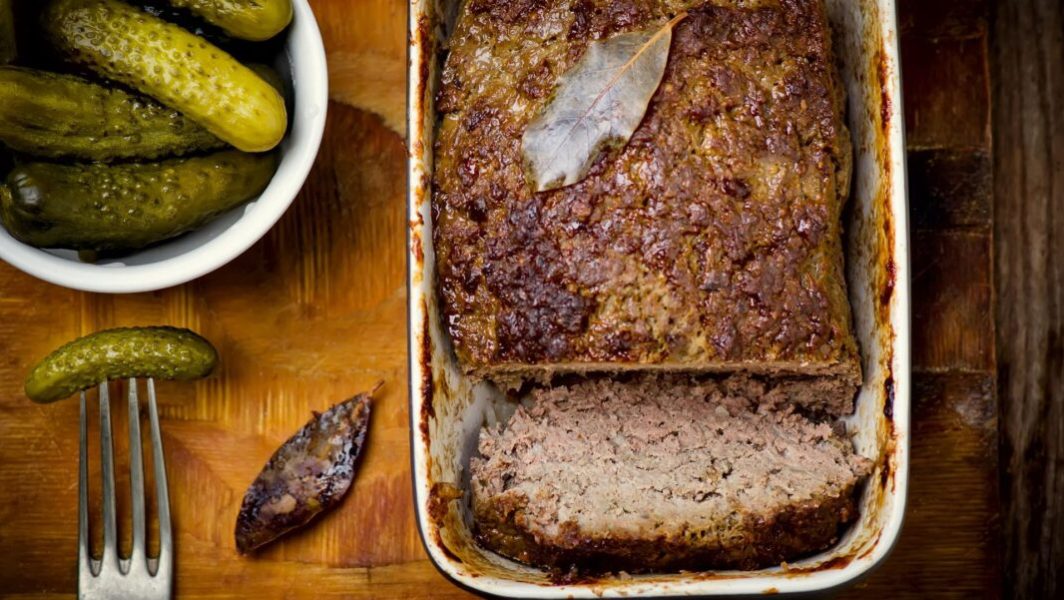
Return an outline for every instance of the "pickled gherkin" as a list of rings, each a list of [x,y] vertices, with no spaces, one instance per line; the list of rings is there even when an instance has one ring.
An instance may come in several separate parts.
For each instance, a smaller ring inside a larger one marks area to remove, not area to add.
[[[43,24],[54,45],[71,60],[103,76],[134,88],[181,112],[221,139],[244,151],[257,152],[272,149],[282,140],[287,127],[287,115],[283,98],[270,84],[222,50],[182,28],[117,0],[53,0],[43,15]]]
[[[50,354],[32,369],[25,382],[25,392],[30,399],[42,403],[52,402],[111,379],[134,377],[152,377],[162,379],[190,380],[207,376],[217,363],[217,351],[206,339],[189,330],[170,327],[114,328],[92,334],[67,343]]]
[[[293,14],[292,0],[169,0],[172,5],[181,8],[185,8],[234,37],[254,41],[260,41],[272,38],[286,27],[291,21]]]
[[[0,67],[0,141],[15,150],[40,157],[103,161],[118,159],[150,159],[221,148],[224,142],[181,114],[150,99],[117,89],[110,89],[76,76],[50,73],[14,67]]]
[[[250,63],[246,65],[279,92],[284,95],[284,83],[279,74],[274,68],[268,65],[260,63]]]
[[[260,194],[272,179],[277,163],[276,154],[248,154],[232,150],[202,157],[174,159],[152,163],[70,165],[38,162],[18,165],[7,175],[7,192],[0,192],[0,221],[14,237],[27,244],[44,248],[62,248],[108,252],[135,250],[197,228],[218,215]]]

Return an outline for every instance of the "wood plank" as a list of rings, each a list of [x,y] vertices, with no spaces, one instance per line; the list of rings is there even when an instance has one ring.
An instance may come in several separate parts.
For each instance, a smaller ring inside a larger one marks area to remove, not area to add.
[[[917,373],[913,383],[911,475],[905,523],[897,546],[884,565],[869,578],[842,595],[846,598],[991,598],[999,596],[1000,571],[998,545],[998,524],[994,517],[997,505],[996,414],[994,406],[994,379],[992,373]]]
[[[1002,593],[995,382],[991,231],[993,212],[986,38],[988,1],[913,0],[901,4],[909,154],[908,158],[913,257],[913,400],[910,490],[906,518],[899,544],[880,570],[848,593],[847,597],[1000,597]]]
[[[977,371],[990,372],[994,369],[993,320],[991,297],[991,242],[989,233],[974,231],[915,231],[912,237],[912,360],[914,369]]]
[[[985,38],[987,31],[987,21],[989,6],[987,0],[899,0],[898,5],[899,29],[903,35],[911,34],[930,39],[942,39]]]
[[[188,285],[151,294],[108,296],[70,292],[34,280],[0,264],[0,448],[0,490],[0,555],[11,568],[0,569],[0,591],[16,594],[73,592],[76,525],[77,404],[71,400],[41,407],[25,399],[20,384],[30,364],[59,343],[86,332],[117,325],[165,323],[196,328],[215,342],[223,358],[217,373],[201,383],[160,385],[182,588],[188,597],[288,596],[293,597],[455,597],[462,593],[443,580],[425,559],[413,518],[408,449],[405,310],[405,151],[402,139],[373,114],[335,103],[330,108],[325,142],[311,177],[295,205],[265,239],[224,269]],[[312,409],[320,410],[383,379],[387,383],[376,405],[370,445],[354,489],[339,510],[309,529],[248,559],[234,550],[232,529],[242,493],[278,443],[304,423]]]
[[[1064,6],[1057,0],[1001,0],[997,3],[994,30],[994,135],[995,223],[999,377],[1005,581],[1010,596],[1048,598],[1064,596],[1064,260],[1064,88]]]
[[[992,167],[989,153],[982,151],[963,151],[934,149],[909,151],[907,158],[910,208],[910,227],[917,229],[971,228],[989,231],[992,225],[991,213],[993,200]]]
[[[915,31],[901,38],[905,112],[906,116],[907,142],[910,149],[941,148],[964,149],[987,149],[989,142],[989,83],[987,69],[986,37],[956,40],[935,40]]]
[[[311,4],[322,32],[327,54],[331,99],[369,111],[381,117],[387,126],[405,138],[407,3],[394,0],[312,0]]]

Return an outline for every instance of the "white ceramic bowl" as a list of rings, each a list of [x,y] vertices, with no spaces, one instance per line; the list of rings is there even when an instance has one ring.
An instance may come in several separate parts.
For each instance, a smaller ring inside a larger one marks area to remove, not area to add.
[[[112,293],[130,293],[156,290],[184,283],[218,269],[241,254],[262,237],[280,218],[298,194],[315,160],[324,130],[328,99],[327,65],[321,35],[307,0],[293,0],[294,16],[292,24],[283,35],[287,37],[283,52],[276,58],[274,66],[286,83],[289,92],[290,129],[279,147],[281,159],[276,173],[268,186],[258,198],[227,213],[198,230],[134,254],[93,264],[79,262],[74,251],[36,249],[18,241],[0,226],[0,258],[30,275],[61,286],[86,291]]]

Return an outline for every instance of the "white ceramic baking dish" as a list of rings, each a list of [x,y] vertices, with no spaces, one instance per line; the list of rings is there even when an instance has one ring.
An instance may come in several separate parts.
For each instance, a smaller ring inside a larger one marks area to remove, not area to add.
[[[858,452],[876,461],[876,468],[862,492],[860,519],[833,549],[788,565],[755,571],[684,572],[625,577],[610,576],[559,585],[544,572],[513,562],[478,547],[471,537],[467,465],[482,425],[508,418],[513,406],[494,395],[489,385],[475,384],[460,373],[438,318],[431,228],[430,195],[434,123],[433,97],[445,52],[444,42],[457,12],[459,0],[411,0],[409,63],[409,323],[412,453],[418,526],[431,559],[444,574],[465,587],[498,596],[564,598],[762,594],[820,591],[855,581],[884,559],[898,536],[903,517],[908,477],[910,386],[909,343],[909,257],[904,134],[895,8],[893,0],[828,0],[837,53],[848,93],[848,119],[855,143],[854,188],[847,216],[847,275],[866,378],[851,423]]]

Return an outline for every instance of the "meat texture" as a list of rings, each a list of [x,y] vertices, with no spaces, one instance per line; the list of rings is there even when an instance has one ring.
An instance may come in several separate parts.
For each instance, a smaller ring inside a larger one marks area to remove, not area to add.
[[[469,0],[450,42],[437,104],[440,120],[435,150],[433,212],[439,288],[443,316],[460,362],[468,372],[489,378],[526,377],[547,372],[642,369],[832,375],[855,390],[861,375],[843,274],[841,212],[849,187],[851,148],[843,118],[842,99],[822,0]],[[659,26],[682,9],[690,13],[676,28],[663,81],[629,144],[598,159],[585,181],[559,190],[533,194],[522,167],[521,137],[526,125],[550,99],[559,77],[581,57],[589,41],[628,31]]]
[[[536,390],[505,426],[482,430],[478,455],[471,462],[473,508],[479,541],[497,552],[523,562],[566,570],[573,567],[637,571],[718,568],[757,569],[806,556],[836,543],[841,529],[856,518],[855,490],[871,463],[857,454],[837,426],[816,422],[750,392],[749,386],[721,381],[695,381],[672,375],[642,375],[627,381],[596,379]]]

